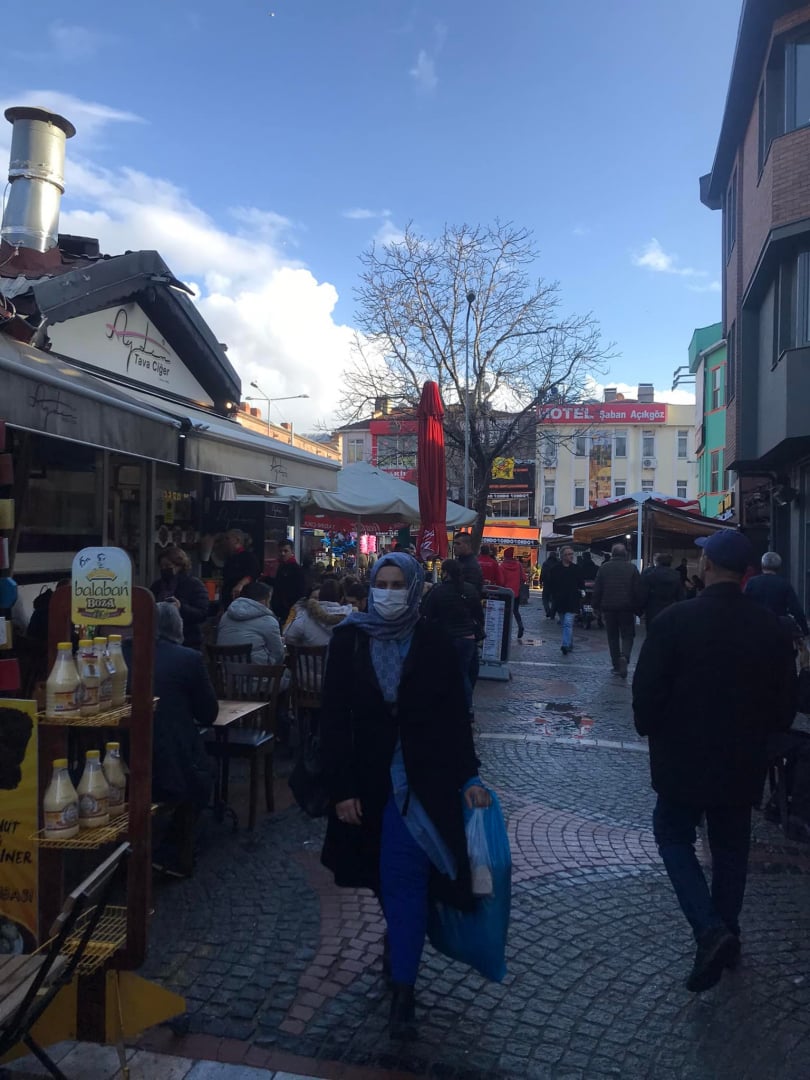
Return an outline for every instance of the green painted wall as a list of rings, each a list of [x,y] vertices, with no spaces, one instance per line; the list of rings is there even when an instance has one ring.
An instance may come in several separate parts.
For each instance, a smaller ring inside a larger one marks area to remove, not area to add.
[[[702,383],[703,393],[703,445],[698,457],[698,489],[701,511],[705,516],[716,517],[720,512],[720,504],[726,492],[725,462],[726,412],[726,344],[722,337],[722,323],[716,323],[709,326],[696,329],[689,346],[689,368]],[[718,452],[719,491],[712,494],[712,462],[714,452]],[[718,369],[720,407],[712,410],[714,369]]]

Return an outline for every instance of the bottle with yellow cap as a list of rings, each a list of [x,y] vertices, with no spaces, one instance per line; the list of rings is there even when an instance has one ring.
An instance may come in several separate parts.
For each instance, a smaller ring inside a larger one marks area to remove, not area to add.
[[[108,651],[111,662],[115,670],[111,677],[112,683],[112,693],[111,702],[112,708],[117,708],[126,704],[126,688],[128,676],[128,668],[122,652],[122,635],[108,635]]]
[[[77,665],[82,684],[81,701],[81,716],[95,716],[100,712],[99,701],[100,675],[98,659],[93,641],[89,638],[84,638],[79,641],[79,649],[77,657]]]
[[[100,751],[87,751],[85,768],[78,787],[79,805],[79,824],[81,829],[91,829],[109,825],[109,785],[104,775],[100,760]]]
[[[48,717],[68,720],[80,716],[81,694],[81,681],[74,661],[71,642],[58,643],[56,660],[46,683],[46,713]]]
[[[79,797],[68,772],[68,762],[65,757],[53,760],[53,776],[43,798],[44,836],[48,839],[68,840],[79,834]]]
[[[103,772],[109,786],[109,818],[115,818],[126,812],[126,776],[120,752],[120,743],[111,741],[106,743],[106,751],[103,763]]]

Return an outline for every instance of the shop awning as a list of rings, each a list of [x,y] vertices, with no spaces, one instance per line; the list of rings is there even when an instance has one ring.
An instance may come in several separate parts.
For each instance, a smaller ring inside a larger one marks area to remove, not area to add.
[[[484,526],[483,538],[496,543],[521,547],[539,547],[539,535],[537,527],[529,527],[509,526],[503,527],[496,524]]]
[[[191,471],[278,486],[318,487],[332,492],[337,486],[338,463],[246,429],[234,420],[179,402],[159,398],[128,387],[126,393],[136,400],[164,413],[178,423],[185,434],[185,468]]]
[[[16,428],[160,462],[177,463],[180,424],[175,418],[139,402],[110,384],[58,357],[32,348],[0,333],[0,377],[2,384],[0,395],[0,418]]]
[[[727,526],[716,518],[708,518],[679,508],[652,497],[629,497],[620,501],[556,519],[554,523],[555,532],[566,534],[579,544],[589,544],[601,541],[625,539],[626,534],[637,534],[641,514],[645,553],[649,554],[654,546],[675,546],[684,540],[686,547],[695,539]]]

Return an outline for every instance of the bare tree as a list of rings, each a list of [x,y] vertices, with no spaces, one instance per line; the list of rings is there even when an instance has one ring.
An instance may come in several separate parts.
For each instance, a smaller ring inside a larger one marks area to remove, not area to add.
[[[383,395],[402,408],[416,408],[425,379],[437,381],[446,406],[445,431],[448,449],[463,454],[465,431],[466,345],[469,359],[468,397],[472,505],[479,515],[473,537],[477,545],[483,529],[493,461],[508,454],[517,433],[526,427],[527,416],[548,400],[581,401],[588,377],[598,373],[611,354],[592,315],[561,315],[559,285],[531,277],[538,255],[530,230],[498,221],[491,226],[446,226],[437,240],[421,236],[409,225],[400,241],[372,247],[362,255],[361,283],[356,291],[358,307],[355,361],[346,373],[340,411],[346,422],[366,414]],[[469,307],[469,338],[466,332]]]

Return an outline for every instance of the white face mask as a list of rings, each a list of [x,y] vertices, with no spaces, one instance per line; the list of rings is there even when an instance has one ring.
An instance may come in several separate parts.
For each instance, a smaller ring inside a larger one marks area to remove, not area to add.
[[[371,594],[375,611],[385,620],[393,620],[400,616],[408,605],[408,594],[406,589],[389,589],[371,588]]]

